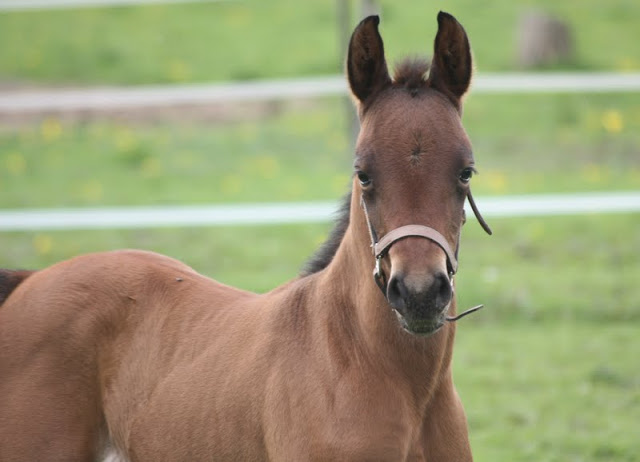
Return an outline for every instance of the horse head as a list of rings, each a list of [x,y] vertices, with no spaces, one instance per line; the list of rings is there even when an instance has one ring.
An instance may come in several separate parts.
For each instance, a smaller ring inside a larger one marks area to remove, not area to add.
[[[379,17],[371,16],[363,20],[354,31],[350,42],[347,63],[348,80],[357,106],[361,129],[356,143],[352,194],[360,199],[362,210],[360,222],[369,232],[375,260],[375,279],[405,330],[418,335],[431,335],[443,325],[453,299],[453,278],[457,270],[457,253],[461,228],[465,221],[464,202],[470,195],[470,183],[475,170],[471,144],[461,122],[462,100],[471,83],[472,61],[468,38],[463,28],[453,16],[440,11],[432,61],[406,60],[398,66],[393,77],[389,74],[385,59],[383,42],[378,30]],[[486,230],[490,231],[479,217]]]

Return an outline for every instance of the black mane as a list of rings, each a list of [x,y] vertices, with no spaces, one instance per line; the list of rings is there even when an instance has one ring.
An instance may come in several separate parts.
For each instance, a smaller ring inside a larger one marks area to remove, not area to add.
[[[341,204],[336,214],[337,216],[335,223],[327,239],[314,254],[305,264],[301,272],[301,276],[307,276],[313,274],[322,270],[328,266],[332,260],[345,234],[349,224],[350,216],[351,191],[343,197]]]

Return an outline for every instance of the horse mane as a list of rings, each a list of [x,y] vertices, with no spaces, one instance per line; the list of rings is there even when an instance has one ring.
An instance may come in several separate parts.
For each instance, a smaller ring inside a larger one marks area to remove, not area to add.
[[[424,88],[427,80],[431,62],[424,58],[418,57],[410,57],[404,59],[397,64],[395,68],[393,79],[394,86],[399,87],[403,87],[410,91],[414,95],[419,89]]]
[[[336,213],[337,217],[327,239],[318,249],[314,254],[305,264],[300,274],[303,277],[319,272],[328,266],[336,253],[339,246],[342,241],[350,222],[350,206],[352,194],[350,190],[342,199],[342,201]]]
[[[1,306],[9,296],[17,287],[21,283],[35,271],[19,270],[8,270],[0,269],[0,304]]]

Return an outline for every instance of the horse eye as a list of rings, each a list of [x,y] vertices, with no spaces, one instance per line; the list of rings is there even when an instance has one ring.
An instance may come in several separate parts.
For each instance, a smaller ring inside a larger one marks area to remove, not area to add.
[[[370,185],[372,181],[370,177],[365,173],[361,171],[358,171],[357,174],[358,179],[362,187],[366,187]]]
[[[460,181],[466,184],[470,181],[474,173],[474,169],[470,167],[466,167],[468,168],[463,169],[459,175],[459,177]]]

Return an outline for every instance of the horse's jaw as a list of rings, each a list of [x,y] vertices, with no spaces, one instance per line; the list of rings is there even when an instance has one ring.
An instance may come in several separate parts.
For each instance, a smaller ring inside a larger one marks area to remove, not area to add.
[[[438,315],[433,318],[409,321],[395,308],[391,308],[401,328],[407,333],[411,335],[425,338],[429,337],[437,332],[445,325],[446,317],[445,315],[448,310],[450,305],[446,305],[448,306]]]

